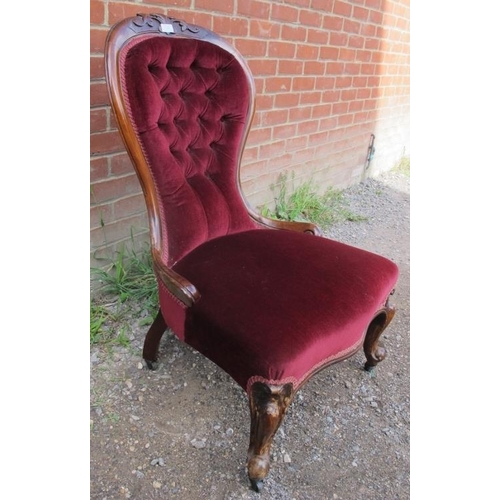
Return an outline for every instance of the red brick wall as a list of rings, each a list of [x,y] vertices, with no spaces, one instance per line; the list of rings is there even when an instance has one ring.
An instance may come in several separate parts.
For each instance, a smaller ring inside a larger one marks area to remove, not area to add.
[[[118,244],[129,239],[132,230],[136,238],[147,237],[147,220],[139,184],[123,147],[109,106],[104,77],[103,56],[104,41],[109,27],[123,18],[141,12],[159,12],[207,27],[228,39],[247,59],[255,78],[257,93],[256,112],[242,164],[243,191],[255,206],[272,201],[270,186],[282,170],[294,171],[297,180],[312,178],[321,186],[344,187],[393,167],[402,155],[409,152],[410,77],[409,0],[291,0],[275,1],[253,0],[171,0],[115,1],[91,0],[90,68],[91,124],[90,136],[91,160],[91,258],[111,256]],[[364,167],[371,133],[376,135],[376,154],[367,172]]]

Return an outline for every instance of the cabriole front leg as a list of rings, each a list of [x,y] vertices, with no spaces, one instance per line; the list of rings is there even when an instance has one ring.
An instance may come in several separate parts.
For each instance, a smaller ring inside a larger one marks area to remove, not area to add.
[[[143,357],[149,369],[154,370],[158,367],[157,360],[160,341],[167,328],[167,326],[160,309],[155,319],[147,333],[143,347]]]
[[[250,388],[249,401],[251,417],[250,442],[248,451],[247,466],[248,475],[253,489],[259,493],[262,488],[264,479],[268,474],[270,466],[270,451],[273,439],[294,396],[293,385],[290,383],[278,386],[269,385],[261,382],[255,382]]]
[[[379,343],[380,336],[392,320],[396,309],[389,304],[389,300],[388,298],[385,306],[380,312],[372,321],[368,327],[363,346],[365,355],[367,360],[364,366],[365,370],[370,372],[374,370],[377,364],[386,357],[386,349],[381,345]]]

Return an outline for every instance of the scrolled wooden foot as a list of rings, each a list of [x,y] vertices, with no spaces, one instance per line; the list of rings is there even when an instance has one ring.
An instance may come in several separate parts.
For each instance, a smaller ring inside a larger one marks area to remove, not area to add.
[[[150,370],[156,370],[158,367],[157,358],[158,360],[158,352],[160,341],[167,327],[160,309],[156,317],[146,335],[143,348],[143,358]]]
[[[381,345],[379,345],[379,339],[382,333],[393,319],[395,312],[395,308],[389,305],[389,298],[384,307],[371,322],[367,330],[363,347],[367,360],[364,366],[364,369],[369,372],[373,372],[377,364],[381,361],[385,359],[387,353],[385,348]]]
[[[249,400],[251,418],[250,441],[247,459],[247,472],[253,489],[259,493],[263,487],[263,481],[269,472],[270,464],[270,450],[274,436],[280,425],[291,402],[294,394],[292,383],[276,386],[270,385],[260,382],[255,382],[250,389]]]

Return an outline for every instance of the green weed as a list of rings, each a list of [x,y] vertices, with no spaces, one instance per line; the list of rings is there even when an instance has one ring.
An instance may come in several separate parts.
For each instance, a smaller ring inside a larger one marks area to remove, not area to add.
[[[345,202],[341,191],[330,188],[322,195],[318,194],[318,188],[311,179],[294,188],[294,173],[289,183],[287,173],[280,174],[276,183],[271,185],[271,189],[274,195],[275,205],[273,211],[265,205],[261,211],[262,215],[280,220],[293,221],[312,222],[323,227],[342,221],[360,221],[366,219],[352,212]],[[292,191],[290,194],[288,184],[291,184]]]
[[[96,268],[91,269],[92,276],[98,283],[99,298],[92,298],[90,308],[90,344],[98,344],[117,345],[128,347],[130,343],[126,328],[120,324],[120,320],[125,314],[142,317],[140,325],[151,323],[153,316],[157,313],[159,303],[156,277],[154,273],[151,254],[148,247],[141,254],[133,250],[129,250],[124,247],[117,255],[117,259],[104,269]],[[111,300],[110,304],[105,304],[105,300],[108,296]]]
[[[403,173],[402,174],[409,177],[410,175],[410,157],[408,156],[403,156],[398,163],[393,169],[397,172]]]

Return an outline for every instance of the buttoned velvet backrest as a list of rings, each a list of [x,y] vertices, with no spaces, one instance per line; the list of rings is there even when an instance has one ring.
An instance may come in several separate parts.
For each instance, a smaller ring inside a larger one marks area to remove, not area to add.
[[[120,52],[120,77],[126,108],[151,172],[159,202],[163,245],[163,257],[170,266],[200,244],[212,238],[257,227],[249,216],[238,187],[238,173],[241,149],[253,97],[247,74],[235,56],[218,45],[204,40],[161,35],[144,35],[133,38]]]

